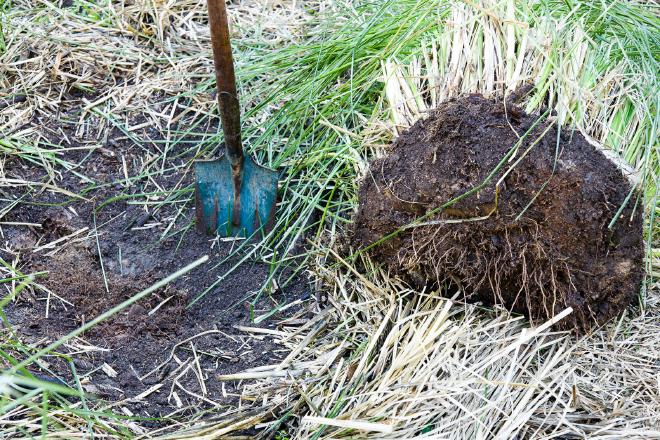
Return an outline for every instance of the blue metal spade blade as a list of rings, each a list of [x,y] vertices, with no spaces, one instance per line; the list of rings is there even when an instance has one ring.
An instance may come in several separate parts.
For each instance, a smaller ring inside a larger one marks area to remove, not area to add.
[[[243,175],[240,194],[240,212],[238,225],[233,224],[234,191],[231,164],[227,156],[223,156],[216,160],[204,160],[195,162],[196,183],[195,188],[197,229],[210,234],[217,234],[224,237],[249,237],[261,229],[264,233],[270,230],[274,223],[276,204],[278,172],[258,165],[249,155],[244,155]]]

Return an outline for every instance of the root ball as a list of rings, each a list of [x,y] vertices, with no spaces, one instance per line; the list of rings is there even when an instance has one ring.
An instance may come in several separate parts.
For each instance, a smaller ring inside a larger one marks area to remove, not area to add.
[[[632,185],[618,167],[584,139],[578,131],[540,120],[516,107],[476,95],[472,95],[445,103],[427,118],[418,122],[397,139],[389,156],[373,161],[359,188],[359,207],[352,232],[353,245],[360,248],[370,246],[397,230],[397,234],[370,248],[369,254],[416,288],[450,285],[460,288],[467,300],[502,305],[533,320],[546,320],[570,306],[575,311],[558,326],[585,330],[620,314],[638,294],[643,276],[642,210],[636,193],[626,201]],[[438,207],[472,190],[470,194],[443,209]],[[608,226],[624,202],[624,207],[612,229]],[[509,159],[501,162],[513,150]]]

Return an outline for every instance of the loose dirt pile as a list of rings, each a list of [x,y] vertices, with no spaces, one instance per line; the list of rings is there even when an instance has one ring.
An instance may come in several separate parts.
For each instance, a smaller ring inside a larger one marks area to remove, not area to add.
[[[638,294],[643,276],[642,213],[635,194],[628,201],[612,229],[607,227],[630,193],[631,185],[620,169],[574,130],[562,128],[558,138],[558,128],[511,105],[473,95],[445,103],[426,119],[418,122],[397,140],[390,156],[371,162],[370,173],[360,184],[359,207],[352,236],[355,247],[364,248],[399,230],[397,234],[370,248],[369,254],[417,288],[451,286],[461,288],[467,300],[500,305],[536,320],[549,318],[571,306],[575,311],[559,326],[586,329],[620,314]],[[479,187],[515,145],[516,151],[487,182]],[[479,189],[443,209],[437,208],[476,187]]]

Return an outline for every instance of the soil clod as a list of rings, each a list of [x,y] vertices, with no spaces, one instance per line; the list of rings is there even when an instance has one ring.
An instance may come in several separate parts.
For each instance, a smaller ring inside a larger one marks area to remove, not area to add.
[[[416,288],[450,286],[461,289],[468,300],[501,305],[536,320],[546,320],[570,306],[575,311],[558,326],[585,330],[620,314],[638,294],[643,276],[642,211],[636,204],[636,192],[626,201],[632,185],[618,167],[587,141],[579,132],[530,115],[512,105],[473,95],[445,103],[426,119],[418,122],[396,140],[390,156],[371,162],[369,175],[360,183],[359,208],[352,233],[353,244],[360,248],[370,246],[368,253]],[[609,224],[623,205],[616,223],[610,229]],[[467,193],[464,197],[441,209],[444,204]]]

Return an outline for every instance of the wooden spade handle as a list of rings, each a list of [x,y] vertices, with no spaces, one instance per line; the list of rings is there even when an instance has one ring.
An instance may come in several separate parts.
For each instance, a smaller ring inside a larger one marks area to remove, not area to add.
[[[229,33],[228,21],[225,0],[208,0],[208,11],[218,96],[218,100],[226,147],[226,153],[230,160],[235,171],[239,171],[242,167],[243,161],[243,154],[241,140],[241,134],[240,109],[236,86],[236,82]]]
[[[240,127],[240,107],[236,88],[236,84],[229,33],[228,22],[225,0],[208,0],[208,11],[217,87],[219,107],[225,140],[226,154],[231,164],[234,194],[232,219],[232,223],[237,227],[240,223],[241,201],[241,189],[243,177],[243,168],[244,158],[242,149]]]

